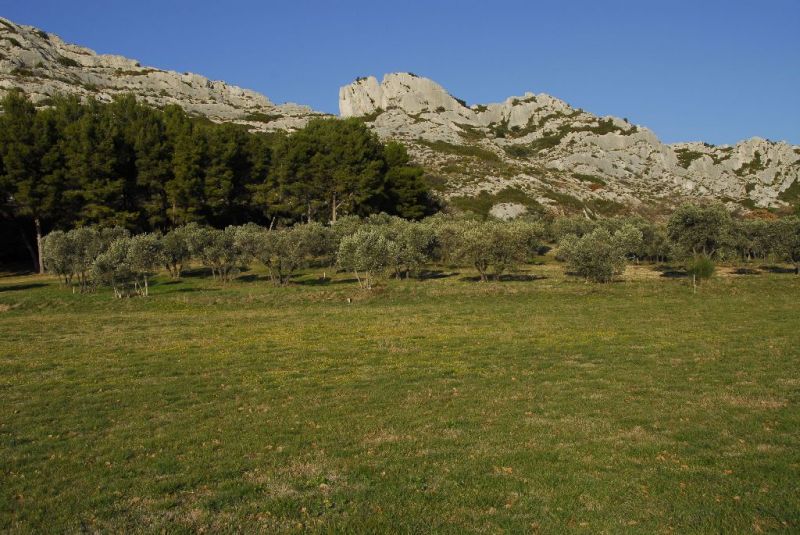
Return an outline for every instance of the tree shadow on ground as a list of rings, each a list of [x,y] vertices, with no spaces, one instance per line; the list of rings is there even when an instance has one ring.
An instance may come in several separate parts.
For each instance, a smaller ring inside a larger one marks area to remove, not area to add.
[[[418,280],[427,280],[440,279],[447,278],[459,275],[460,273],[456,271],[450,272],[446,272],[442,270],[421,270],[414,278]]]
[[[762,272],[760,270],[751,268],[740,267],[733,270],[732,273],[738,275],[758,275]]]
[[[190,278],[209,277],[209,279],[212,275],[211,269],[203,267],[201,268],[197,268],[187,269],[182,272],[180,276]]]
[[[37,274],[29,268],[25,268],[21,267],[4,265],[5,266],[0,266],[0,279],[5,278],[27,276]]]
[[[796,269],[782,266],[772,265],[765,265],[760,266],[760,270],[776,274],[796,274]]]
[[[183,287],[185,288],[180,288],[173,290],[168,291],[163,293],[188,293],[203,292],[201,293],[209,292],[213,292],[220,291],[220,288],[208,287],[199,288],[189,287],[190,288]]]
[[[489,276],[489,282],[530,282],[547,279],[548,277],[540,275],[516,274],[505,274],[498,276]],[[469,282],[480,282],[481,280],[480,276],[470,276],[466,277],[459,278],[460,281]]]
[[[22,284],[4,285],[0,286],[0,292],[4,292],[19,291],[37,288],[46,286],[46,283],[24,283]]]
[[[248,274],[246,275],[242,275],[234,279],[238,282],[243,282],[247,283],[256,282],[271,282],[270,276],[263,276],[256,274]]]
[[[332,279],[328,277],[324,278],[318,277],[320,278],[313,278],[291,281],[292,284],[307,286],[323,286],[344,284],[357,283],[358,281],[356,278]]]
[[[660,265],[652,267],[653,271],[661,272],[661,277],[670,278],[684,278],[688,277],[688,273],[684,269],[680,268],[670,265]]]

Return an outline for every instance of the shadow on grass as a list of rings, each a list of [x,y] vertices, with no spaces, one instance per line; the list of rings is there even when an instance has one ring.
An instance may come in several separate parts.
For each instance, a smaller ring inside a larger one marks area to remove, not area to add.
[[[255,282],[271,282],[271,279],[267,276],[262,276],[255,274],[248,274],[246,275],[242,275],[236,278],[235,281],[248,283]]]
[[[185,288],[180,288],[163,292],[164,294],[171,293],[191,293],[200,292],[204,293],[209,292],[215,292],[220,291],[220,288],[212,287],[194,288],[196,287],[183,287]]]
[[[37,274],[32,269],[27,268],[12,266],[0,266],[0,278],[14,277],[18,277],[32,275]]]
[[[530,282],[547,279],[548,277],[540,275],[514,274],[505,274],[498,276],[489,276],[489,282]],[[471,276],[469,277],[463,277],[459,279],[460,281],[471,282],[480,282],[480,276]]]
[[[684,278],[688,277],[688,273],[681,268],[675,266],[669,265],[658,265],[652,267],[653,271],[661,272],[661,277],[677,279],[675,278]]]
[[[327,278],[323,278],[313,278],[291,281],[291,284],[303,286],[322,286],[357,283],[359,281],[355,278],[335,279]]]
[[[425,280],[442,279],[451,277],[459,275],[460,273],[456,271],[449,272],[449,273],[442,270],[421,270],[415,278],[419,280]]]
[[[758,275],[762,272],[760,270],[756,269],[740,267],[733,270],[732,273],[738,275]]]
[[[772,265],[759,266],[762,271],[766,271],[770,273],[777,274],[796,274],[796,269],[782,266]]]
[[[212,274],[211,269],[203,267],[199,268],[187,269],[181,272],[181,276],[187,278],[195,278],[204,277],[211,278]]]
[[[24,283],[22,284],[4,285],[0,285],[0,292],[20,291],[25,290],[47,286],[47,284],[43,283]]]

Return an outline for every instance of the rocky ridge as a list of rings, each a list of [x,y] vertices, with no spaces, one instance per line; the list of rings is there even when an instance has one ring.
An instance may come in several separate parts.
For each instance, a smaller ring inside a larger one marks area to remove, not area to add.
[[[526,208],[546,206],[573,211],[604,213],[651,207],[667,208],[685,199],[702,197],[722,199],[733,208],[786,208],[800,201],[800,147],[754,137],[731,146],[714,146],[703,143],[663,144],[651,130],[615,117],[599,117],[546,94],[529,93],[497,103],[468,106],[434,81],[408,73],[387,74],[381,82],[371,75],[339,89],[340,114],[344,117],[359,117],[382,138],[404,141],[416,161],[425,167],[439,193],[457,204],[477,199],[500,216],[515,216]],[[298,104],[275,104],[262,94],[190,73],[179,73],[141,65],[135,60],[113,55],[99,55],[89,49],[64,42],[59,37],[30,26],[19,25],[0,17],[0,96],[13,87],[20,88],[42,107],[56,94],[72,94],[107,101],[120,94],[130,94],[157,107],[177,103],[189,113],[216,121],[236,122],[261,131],[302,129],[310,118],[328,116]]]
[[[408,73],[387,74],[381,82],[372,76],[359,79],[340,89],[340,112],[343,117],[361,117],[383,138],[400,140],[408,144],[417,160],[442,179],[440,186],[446,198],[472,197],[514,191],[545,205],[565,205],[587,211],[606,212],[648,204],[669,206],[687,198],[710,197],[749,209],[760,207],[786,207],[800,198],[800,147],[754,137],[731,146],[714,146],[703,143],[663,144],[651,130],[613,116],[599,117],[549,95],[528,93],[497,103],[469,106],[433,81]]]
[[[109,102],[117,94],[133,93],[140,99],[159,107],[169,104],[178,104],[190,114],[207,117],[212,120],[242,123],[258,130],[291,130],[303,127],[310,117],[323,115],[308,107],[290,103],[277,105],[262,94],[190,73],[180,73],[141,65],[138,61],[115,55],[100,55],[87,48],[67,43],[55,35],[30,26],[18,25],[0,16],[0,95],[15,87],[20,88],[37,103],[44,104],[56,94],[73,94]]]

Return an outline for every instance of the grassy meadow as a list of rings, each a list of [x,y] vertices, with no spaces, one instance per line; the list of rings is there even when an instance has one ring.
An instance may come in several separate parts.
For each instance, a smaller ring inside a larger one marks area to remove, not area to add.
[[[362,291],[347,273],[322,280],[322,271],[308,271],[287,287],[273,287],[257,269],[225,285],[193,272],[177,282],[159,276],[148,298],[112,299],[110,290],[75,295],[49,277],[5,275],[0,285],[0,530],[15,532],[282,532],[289,531],[360,532],[708,533],[797,532],[800,525],[800,276],[758,268],[737,274],[728,268],[693,294],[688,281],[648,266],[630,266],[623,281],[599,286],[563,276],[561,265],[528,265],[525,276],[478,284],[469,271],[444,268],[424,280],[386,281],[373,291]]]

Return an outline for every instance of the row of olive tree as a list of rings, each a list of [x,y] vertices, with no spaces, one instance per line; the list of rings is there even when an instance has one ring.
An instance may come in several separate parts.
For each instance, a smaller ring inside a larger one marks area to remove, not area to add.
[[[474,267],[482,282],[512,270],[532,259],[548,240],[558,242],[556,258],[565,261],[568,270],[591,281],[606,282],[622,274],[628,262],[682,260],[690,271],[702,277],[717,260],[735,257],[745,235],[750,237],[748,258],[771,256],[800,265],[800,219],[790,218],[754,224],[734,220],[722,205],[701,206],[685,205],[676,210],[666,225],[659,225],[637,217],[613,218],[594,221],[578,217],[558,218],[550,222],[481,220],[467,216],[439,214],[416,223],[383,213],[363,219],[349,215],[328,226],[313,222],[280,229],[269,229],[253,224],[215,229],[188,223],[163,235],[156,233],[131,236],[121,228],[100,229],[80,228],[67,232],[55,231],[44,240],[44,260],[48,269],[83,292],[102,284],[112,287],[116,296],[149,294],[149,279],[162,268],[178,279],[187,263],[194,261],[208,268],[214,278],[226,283],[244,267],[258,261],[266,267],[274,284],[287,285],[294,274],[311,264],[352,272],[362,287],[371,288],[377,278],[391,273],[398,278],[416,276],[431,262]],[[746,233],[742,230],[758,228],[758,233]]]
[[[187,263],[194,261],[208,268],[213,278],[225,282],[234,277],[241,267],[256,262],[263,263],[275,285],[286,285],[297,271],[312,263],[353,272],[363,288],[371,288],[377,278],[391,273],[398,278],[416,276],[429,262],[442,261],[475,267],[482,281],[501,274],[529,260],[540,246],[544,231],[541,225],[528,222],[481,221],[469,218],[438,216],[417,223],[381,213],[364,219],[352,216],[344,217],[328,227],[314,222],[281,229],[269,229],[253,224],[215,229],[192,224],[179,227],[165,234],[149,233],[132,236],[123,229],[80,228],[66,232],[55,231],[44,239],[45,264],[50,272],[58,274],[67,285],[77,278],[81,292],[91,290],[99,284],[110,286],[118,297],[135,294],[148,295],[150,277],[162,268],[178,279]]]
[[[556,258],[566,261],[570,269],[587,279],[604,282],[622,273],[627,261],[637,262],[642,260],[659,261],[672,260],[682,262],[693,279],[706,278],[714,272],[714,262],[761,259],[771,259],[793,263],[796,272],[800,272],[800,219],[794,217],[769,220],[736,220],[722,204],[701,205],[686,204],[676,209],[664,226],[636,216],[595,220],[579,217],[558,218],[549,225],[549,236],[560,245]]]

